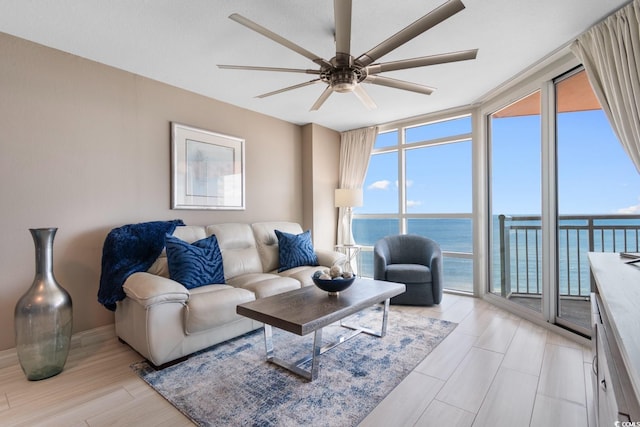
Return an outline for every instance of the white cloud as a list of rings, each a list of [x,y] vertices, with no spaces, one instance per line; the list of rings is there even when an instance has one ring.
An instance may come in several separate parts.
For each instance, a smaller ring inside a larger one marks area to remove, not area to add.
[[[420,201],[408,200],[407,203],[407,208],[416,207],[414,206],[419,206],[423,203]]]
[[[640,214],[640,204],[636,204],[638,205],[635,205],[623,208],[617,210],[616,213],[621,214]]]
[[[617,214],[640,214],[640,203],[638,203],[638,204],[618,209],[616,211]],[[640,201],[640,197],[638,197],[639,202]]]
[[[385,190],[389,187],[390,183],[390,181],[386,180],[381,180],[373,183],[368,186],[367,189],[372,190]]]

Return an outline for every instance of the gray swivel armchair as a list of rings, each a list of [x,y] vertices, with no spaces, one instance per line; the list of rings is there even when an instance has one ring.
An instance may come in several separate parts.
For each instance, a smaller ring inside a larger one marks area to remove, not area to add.
[[[374,246],[374,279],[403,283],[406,285],[406,292],[391,299],[391,304],[414,305],[432,305],[441,303],[443,285],[442,268],[442,256],[440,246],[434,240],[418,235],[391,235],[378,240]]]

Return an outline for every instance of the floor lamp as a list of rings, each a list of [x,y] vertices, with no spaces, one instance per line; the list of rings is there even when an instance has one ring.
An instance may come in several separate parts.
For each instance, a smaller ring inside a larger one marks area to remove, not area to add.
[[[363,205],[363,194],[362,189],[335,189],[335,207],[342,207],[346,209],[345,215],[343,219],[346,226],[346,235],[343,236],[343,244],[347,246],[353,246],[355,243],[352,232],[352,227],[353,207],[358,207]]]

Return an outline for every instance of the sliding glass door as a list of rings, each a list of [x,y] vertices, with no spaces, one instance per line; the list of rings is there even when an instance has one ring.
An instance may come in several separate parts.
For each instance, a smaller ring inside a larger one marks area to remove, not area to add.
[[[591,282],[587,253],[591,251],[606,252],[640,251],[639,239],[640,229],[640,177],[616,137],[590,86],[585,72],[581,67],[555,79],[556,118],[558,223],[557,237],[557,312],[556,323],[585,334],[590,331],[590,302]]]
[[[578,67],[557,77],[550,76],[538,84],[538,89],[510,104],[486,115],[489,147],[490,243],[490,277],[488,291],[503,300],[511,308],[584,335],[590,335],[590,294],[592,286],[587,252],[640,252],[640,176],[617,139],[591,88],[584,70]]]
[[[541,121],[540,92],[536,91],[489,115],[491,190],[491,238],[490,292],[532,311],[541,312],[542,302],[541,191]]]

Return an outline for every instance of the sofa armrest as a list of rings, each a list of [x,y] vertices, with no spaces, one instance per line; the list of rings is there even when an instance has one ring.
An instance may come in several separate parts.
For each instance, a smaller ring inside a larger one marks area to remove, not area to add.
[[[190,293],[183,285],[173,280],[145,272],[137,272],[128,277],[123,286],[126,295],[144,307],[147,307],[159,303],[174,302],[183,304],[189,299]]]
[[[318,259],[319,265],[327,267],[331,267],[335,265],[342,265],[346,260],[346,256],[342,253],[334,251],[318,249],[315,252]]]

